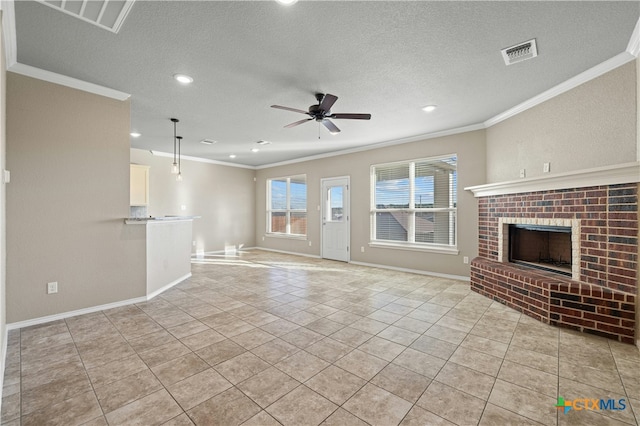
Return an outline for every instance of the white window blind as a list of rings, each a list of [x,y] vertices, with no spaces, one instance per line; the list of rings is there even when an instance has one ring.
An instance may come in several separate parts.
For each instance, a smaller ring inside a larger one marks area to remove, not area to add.
[[[372,241],[389,242],[408,245],[425,246],[434,245],[456,247],[457,175],[457,155],[450,155],[443,157],[431,158],[377,165],[372,166],[372,184],[371,231]]]
[[[306,235],[307,231],[307,192],[306,175],[299,175],[290,177],[267,179],[267,229],[269,233],[297,235]]]

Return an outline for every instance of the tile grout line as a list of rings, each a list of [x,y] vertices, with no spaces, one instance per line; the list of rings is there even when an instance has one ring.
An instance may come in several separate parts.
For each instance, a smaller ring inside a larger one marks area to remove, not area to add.
[[[430,381],[426,389],[421,392],[415,402],[408,401],[395,393],[377,385],[372,382],[383,370],[390,366],[393,362],[410,348],[424,354],[435,356],[412,347],[417,340],[425,336],[438,340],[449,343],[445,340],[441,340],[440,337],[428,336],[424,333],[426,333],[443,318],[452,312],[464,300],[468,297],[469,293],[467,292],[462,299],[458,300],[454,306],[444,306],[449,309],[435,322],[430,324],[429,328],[420,333],[416,333],[399,326],[395,326],[394,324],[404,318],[412,318],[407,316],[411,313],[419,310],[418,308],[428,303],[437,304],[429,301],[446,291],[440,290],[437,293],[426,300],[418,299],[411,299],[408,295],[430,285],[427,283],[423,283],[410,292],[400,296],[386,292],[390,290],[397,289],[401,292],[399,287],[394,287],[402,284],[396,283],[382,291],[378,290],[385,287],[381,285],[361,283],[361,281],[365,280],[366,276],[356,279],[349,280],[352,282],[358,282],[358,286],[353,289],[349,294],[357,295],[363,293],[367,296],[359,296],[351,299],[350,305],[355,306],[365,306],[373,311],[368,314],[363,316],[359,315],[361,317],[358,321],[365,319],[384,323],[385,327],[377,333],[373,334],[360,344],[356,346],[347,345],[350,349],[348,353],[333,361],[328,361],[306,350],[311,346],[317,344],[328,338],[331,339],[332,333],[328,335],[316,331],[307,327],[314,322],[325,319],[329,316],[339,312],[344,312],[356,315],[342,308],[335,308],[327,303],[341,298],[340,296],[327,300],[323,300],[325,295],[329,295],[330,291],[316,293],[319,284],[318,280],[312,277],[302,277],[303,274],[295,275],[288,274],[287,277],[281,277],[277,280],[284,284],[278,288],[285,290],[282,295],[290,295],[297,298],[295,301],[281,303],[275,306],[284,306],[305,300],[313,304],[299,311],[300,312],[306,312],[313,315],[317,315],[318,319],[309,324],[303,325],[295,324],[299,327],[285,334],[293,333],[297,330],[307,330],[315,333],[319,335],[320,339],[302,348],[296,345],[297,351],[278,361],[279,362],[301,352],[317,357],[328,364],[312,376],[308,378],[302,383],[282,370],[270,362],[257,355],[252,351],[256,348],[249,349],[245,346],[241,345],[245,353],[249,353],[259,358],[269,366],[268,368],[275,368],[280,372],[294,380],[298,383],[297,386],[274,401],[264,408],[241,390],[238,386],[261,373],[253,374],[237,384],[231,383],[230,389],[236,389],[260,408],[260,411],[256,415],[263,411],[270,415],[266,409],[290,393],[300,388],[300,385],[303,385],[310,390],[324,399],[333,402],[309,387],[306,383],[329,368],[333,366],[340,368],[334,364],[357,349],[364,352],[369,356],[378,359],[376,355],[363,351],[360,347],[371,341],[376,337],[390,343],[399,345],[403,347],[402,351],[390,361],[383,359],[385,364],[372,378],[365,380],[364,384],[356,390],[341,404],[334,404],[338,407],[327,415],[324,419],[325,420],[335,414],[338,410],[342,409],[359,419],[358,416],[345,409],[344,405],[360,392],[366,386],[370,384],[377,387],[394,396],[410,403],[411,406],[400,421],[401,423],[413,409],[417,406],[417,402],[424,395],[428,388],[435,380],[438,375],[449,362],[459,365],[453,361],[449,361],[451,357],[444,359],[436,356],[435,358],[443,359],[444,362]],[[228,296],[227,292],[222,294],[232,298],[237,302],[243,305],[237,308],[234,308],[227,311],[221,309],[221,313],[228,313],[239,321],[243,321],[252,315],[237,316],[235,313],[230,313],[235,309],[241,309],[244,307],[250,307],[264,313],[268,313],[278,318],[272,322],[281,320],[288,321],[288,316],[280,316],[280,314],[273,314],[267,311],[268,307],[257,307],[253,305],[261,302],[260,297],[263,300],[272,300],[279,302],[261,290],[267,283],[258,282],[253,278],[258,276],[256,275],[247,278],[248,286],[244,290],[249,292],[257,298],[250,300],[238,295]],[[206,326],[206,330],[201,331],[204,332],[210,330],[217,332],[214,328],[207,324],[200,321],[201,319],[194,316],[184,309],[186,305],[182,303],[183,298],[177,297],[162,298],[163,302],[168,304],[174,309],[188,316],[193,319],[186,322],[174,325],[168,324],[166,326],[159,323],[153,318],[158,316],[150,310],[146,310],[136,304],[135,306],[140,312],[144,313],[146,318],[159,326],[161,330],[167,333],[184,345],[181,340],[197,333],[188,334],[179,338],[173,335],[168,328],[177,327],[192,321],[197,321]],[[391,324],[384,321],[380,321],[368,316],[380,311],[394,313],[383,309],[401,298],[406,298],[418,301],[422,303],[404,315],[398,314],[402,316]],[[520,314],[516,327],[509,337],[509,341],[506,345],[506,349],[504,354],[501,358],[499,367],[492,385],[479,418],[477,422],[480,422],[484,416],[489,400],[494,388],[500,372],[506,360],[507,353],[514,343],[514,340],[517,329],[517,325],[522,324],[523,313]],[[407,344],[396,342],[386,337],[384,337],[378,335],[391,327],[392,325],[403,330],[417,334],[417,337]],[[216,291],[220,289],[229,289],[228,291],[233,293],[233,289],[238,287],[240,284],[229,284],[234,280],[238,280],[237,278],[218,283],[220,286],[210,287],[205,283],[198,283],[197,280],[189,281],[193,284]],[[466,334],[460,343],[455,344],[455,350],[461,348],[466,339],[472,335],[473,330],[491,309],[492,304],[488,304],[484,309],[481,315],[475,320],[473,320],[473,327],[468,331],[462,331]],[[127,344],[139,358],[139,352],[133,348],[130,341],[116,325],[113,318],[107,315],[104,311],[100,311],[106,318],[117,333]],[[176,404],[181,408],[181,412],[178,416],[184,414],[188,417],[186,412],[167,388],[158,378],[146,361],[143,360],[144,364],[158,381],[162,387],[171,397]],[[336,312],[327,315],[315,314],[306,310],[318,306],[327,306],[336,309]],[[176,289],[176,295],[185,294],[185,300],[190,299],[197,299],[198,292],[188,290],[197,290],[197,287],[190,287],[185,290]],[[20,419],[22,419],[22,358],[21,354],[22,346],[22,332],[20,335],[20,348],[19,352],[20,356]],[[280,339],[284,336],[277,336],[267,331],[262,329],[262,325],[254,325],[254,323],[248,323],[253,327],[248,332],[259,330],[272,336],[274,338],[256,347],[259,347],[276,339]],[[622,383],[625,394],[628,398],[628,393],[624,384],[618,365],[617,359],[613,354],[610,344],[608,344],[609,352],[613,356],[614,362],[615,370]],[[388,295],[392,299],[384,305],[374,301],[366,302],[370,298],[380,295]],[[188,345],[189,354],[195,354],[197,358],[214,371],[218,372],[214,365],[209,364],[206,360],[195,352],[199,349],[194,350]],[[560,345],[561,333],[557,329],[557,340],[558,348],[556,352],[557,358],[557,368],[560,369]],[[66,330],[70,333],[76,352],[80,355],[76,340],[70,330],[69,324],[65,319],[65,324]],[[95,397],[101,410],[103,417],[107,418],[98,399],[93,382],[88,378],[92,389]],[[299,280],[297,279],[308,279],[307,284],[303,287],[298,287],[290,282]],[[560,375],[558,370],[556,386],[556,396],[559,391],[560,379]],[[353,323],[346,325],[340,322],[341,328],[337,331],[349,328]],[[84,370],[88,377],[88,372],[83,358],[79,356],[83,366]],[[236,343],[232,338],[236,336],[229,337],[222,335],[225,341],[230,341]],[[185,380],[199,373],[194,373],[180,379],[179,381]],[[197,274],[207,275],[207,270],[201,270],[196,272]],[[134,338],[144,337],[154,332],[148,332]],[[143,396],[131,401],[125,405],[135,402],[145,397]],[[307,296],[300,294],[304,289],[310,294]],[[438,325],[445,328],[458,331],[454,328],[450,328],[446,325]],[[497,342],[490,338],[479,336],[477,336],[493,342]],[[559,415],[556,409],[556,422],[559,422]],[[218,309],[213,303],[205,302],[212,307]],[[441,418],[442,417],[429,410],[426,411]],[[478,372],[482,373],[474,368],[462,366]],[[287,271],[286,268],[275,266],[283,271]],[[507,410],[518,415],[525,416],[526,415]],[[476,397],[461,389],[463,393]],[[408,370],[415,374],[421,375],[421,374]],[[299,293],[300,297],[292,294]],[[230,274],[225,276],[231,277],[234,275]],[[161,365],[172,360],[170,360],[158,365]],[[337,290],[332,287],[331,291]],[[473,348],[467,348],[471,350],[476,350]],[[125,376],[129,377],[135,373]],[[228,382],[229,380],[221,374]],[[486,353],[480,350],[479,353]],[[414,319],[418,322],[422,320]],[[251,420],[252,417],[244,421]],[[452,291],[451,294],[457,294]],[[401,365],[400,368],[406,368]],[[364,331],[353,328],[355,330]],[[242,312],[246,312],[248,309]],[[451,319],[457,319],[453,317]],[[505,343],[498,341],[500,343]],[[429,281],[433,282],[434,280]],[[174,293],[169,294],[173,295]]]

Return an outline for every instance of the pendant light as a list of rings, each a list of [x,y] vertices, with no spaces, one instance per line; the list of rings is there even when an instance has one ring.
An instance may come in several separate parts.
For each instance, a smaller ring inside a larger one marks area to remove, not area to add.
[[[182,181],[181,168],[181,160],[180,162],[181,154],[181,150],[180,152],[182,136],[176,136],[178,147],[178,157],[177,170],[178,170],[177,174],[176,179],[178,182]]]
[[[177,162],[176,161],[176,138],[177,140],[176,131],[176,125],[179,121],[179,119],[175,118],[174,118],[169,119],[173,122],[174,132],[174,136],[173,157],[173,161],[171,169],[171,173],[174,174],[178,174],[179,172],[179,166]]]

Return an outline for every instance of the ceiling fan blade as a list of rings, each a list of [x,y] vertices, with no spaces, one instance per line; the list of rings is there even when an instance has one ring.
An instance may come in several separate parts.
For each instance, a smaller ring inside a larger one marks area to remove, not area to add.
[[[289,128],[297,126],[306,122],[312,120],[312,118],[307,118],[309,119],[303,119],[293,123],[289,124],[283,127],[285,128]]]
[[[320,110],[325,111],[330,111],[331,108],[338,98],[336,96],[329,94],[325,94],[319,106]]]
[[[371,114],[357,113],[335,113],[337,114],[332,114],[328,117],[335,119],[352,119],[367,120],[371,119]]]
[[[272,108],[280,109],[289,111],[296,112],[309,115],[310,114],[306,111],[298,109],[283,106],[275,105],[271,105]]]
[[[334,124],[330,121],[326,119],[324,119],[323,121],[322,119],[322,124],[328,129],[331,134],[336,134],[340,132],[340,129]]]

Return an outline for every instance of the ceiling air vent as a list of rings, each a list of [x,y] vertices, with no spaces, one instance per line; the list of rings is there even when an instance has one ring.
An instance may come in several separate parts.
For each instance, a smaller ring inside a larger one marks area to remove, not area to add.
[[[212,139],[204,138],[206,139],[201,140],[200,143],[208,145],[212,145],[218,142]]]
[[[35,0],[40,3],[77,18],[117,34],[122,25],[135,0],[121,0],[117,1],[101,0]]]
[[[537,50],[536,41],[537,40],[533,39],[526,42],[521,43],[501,50],[502,55],[506,65],[509,65],[527,60],[537,56]]]

